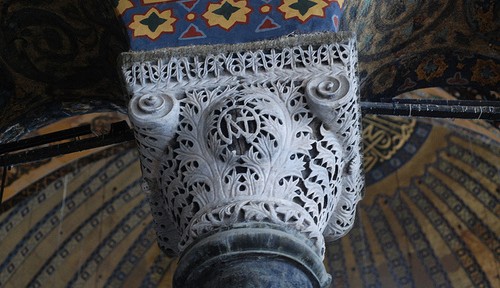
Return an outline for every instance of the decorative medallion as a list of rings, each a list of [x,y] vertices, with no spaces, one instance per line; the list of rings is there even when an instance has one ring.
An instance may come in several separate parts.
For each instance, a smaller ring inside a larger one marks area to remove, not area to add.
[[[416,123],[416,119],[406,118],[393,118],[389,119],[386,117],[371,116],[363,118],[363,133],[364,159],[364,167],[365,171],[369,171],[377,164],[389,160],[407,141],[413,133]]]
[[[145,36],[153,40],[158,38],[161,34],[166,33],[172,33],[176,30],[173,25],[177,20],[173,15],[172,9],[168,9],[160,12],[155,8],[151,8],[146,14],[142,15],[136,15],[133,17],[133,21],[128,27],[133,30],[133,36],[136,37]]]
[[[219,26],[219,27],[229,31],[234,26],[239,23],[248,23],[249,13],[253,10],[247,5],[247,1],[224,0],[218,3],[212,3],[208,4],[206,12],[202,16],[206,21],[209,27]]]
[[[132,1],[128,0],[119,0],[113,2],[116,4],[115,9],[116,13],[120,16],[127,10],[133,7],[134,7],[134,5]]]
[[[445,71],[448,67],[443,56],[436,58],[434,57],[425,59],[421,63],[417,68],[416,72],[419,79],[425,79],[426,81],[430,81],[434,78],[441,77]]]
[[[471,80],[475,81],[482,84],[499,85],[500,81],[500,64],[492,60],[487,60],[477,59],[476,63],[473,67],[472,76]]]
[[[313,17],[318,17],[325,18],[325,8],[330,5],[321,0],[284,0],[282,5],[277,8],[283,13],[285,19],[289,19],[296,18],[303,23],[307,21]]]

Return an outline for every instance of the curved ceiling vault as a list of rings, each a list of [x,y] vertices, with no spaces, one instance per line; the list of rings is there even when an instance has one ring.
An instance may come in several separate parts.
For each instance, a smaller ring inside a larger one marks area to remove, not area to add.
[[[404,118],[368,116],[364,118],[365,169],[367,189],[358,210],[356,224],[347,236],[328,245],[325,261],[326,266],[333,279],[333,287],[498,287],[498,263],[500,243],[498,239],[500,208],[498,201],[500,178],[498,167],[500,160],[500,132],[483,121],[444,121],[434,122]],[[2,205],[0,212],[0,286],[5,287],[34,287],[50,285],[59,287],[170,287],[177,260],[164,255],[159,249],[147,200],[140,187],[140,166],[134,145],[122,144],[80,158],[68,164],[41,163],[29,164],[14,168],[8,182],[12,187],[22,183],[25,188]],[[420,92],[437,98],[447,94],[443,91],[434,89]],[[25,179],[39,171],[47,175],[31,183]]]
[[[367,190],[359,209],[357,224],[345,238],[329,245],[325,261],[336,287],[498,287],[499,233],[500,131],[485,121],[444,120],[367,116],[363,120],[363,133]],[[65,161],[49,161],[13,167],[9,172],[8,188],[22,187],[0,207],[0,287],[76,286],[103,287],[169,287],[176,261],[162,254],[158,248],[147,201],[140,191],[140,170],[133,144],[123,144]],[[117,69],[117,56],[131,47],[126,31],[114,11],[122,1],[64,0],[0,0],[0,143],[5,143],[68,116],[104,111],[126,112],[126,106]],[[439,99],[499,100],[500,66],[499,15],[500,5],[494,1],[387,1],[324,1],[337,3],[343,15],[339,20],[340,30],[357,31],[362,98],[374,101],[396,97]],[[445,87],[450,94],[440,89],[412,90],[427,87]],[[105,118],[113,122],[118,116],[114,115]]]

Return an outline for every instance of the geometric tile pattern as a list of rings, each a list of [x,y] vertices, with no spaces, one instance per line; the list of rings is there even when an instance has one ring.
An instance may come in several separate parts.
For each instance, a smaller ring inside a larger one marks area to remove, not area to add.
[[[472,87],[486,95],[491,91],[498,91],[500,80],[500,44],[498,19],[500,2],[487,0],[463,1],[461,5],[456,5],[456,1],[446,0],[412,1],[383,1],[366,0],[362,1],[351,1],[345,6],[340,29],[356,32],[358,39],[360,87],[361,97],[376,99],[394,97],[405,92],[428,87]]]
[[[210,1],[190,0],[173,1],[169,0],[114,0],[116,14],[120,17],[127,29],[131,45],[131,50],[149,50],[166,47],[209,44],[238,43],[269,39],[293,33],[308,33],[322,31],[337,31],[344,4],[344,0],[257,0],[253,1],[225,0]]]

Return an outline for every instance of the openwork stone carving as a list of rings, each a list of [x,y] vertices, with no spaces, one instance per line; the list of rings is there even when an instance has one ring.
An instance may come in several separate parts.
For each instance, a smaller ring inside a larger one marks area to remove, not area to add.
[[[131,53],[123,56],[123,75],[131,97],[129,109],[140,151],[145,190],[150,196],[153,214],[156,222],[160,245],[164,250],[178,253],[204,235],[241,224],[262,222],[297,231],[313,241],[316,253],[324,255],[324,239],[333,240],[343,236],[353,224],[357,202],[361,199],[363,184],[360,142],[360,112],[358,102],[358,84],[355,72],[356,56],[353,37],[319,34],[310,36],[290,37],[277,41],[229,46],[202,47],[194,49],[180,48],[137,55]]]

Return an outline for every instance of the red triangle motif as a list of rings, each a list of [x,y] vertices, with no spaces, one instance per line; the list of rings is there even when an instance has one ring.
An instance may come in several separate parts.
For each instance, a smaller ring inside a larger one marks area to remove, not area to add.
[[[271,29],[278,27],[278,26],[269,19],[265,19],[265,20],[259,27],[260,30],[264,30]]]
[[[190,0],[192,1],[187,1],[181,2],[179,3],[188,9],[189,11],[192,10],[193,7],[197,4],[198,0]]]
[[[259,32],[276,29],[282,27],[274,21],[274,20],[267,16],[261,23],[255,31],[258,32]]]
[[[201,38],[205,38],[206,36],[203,32],[198,29],[195,25],[191,24],[181,36],[180,39],[184,39]]]

